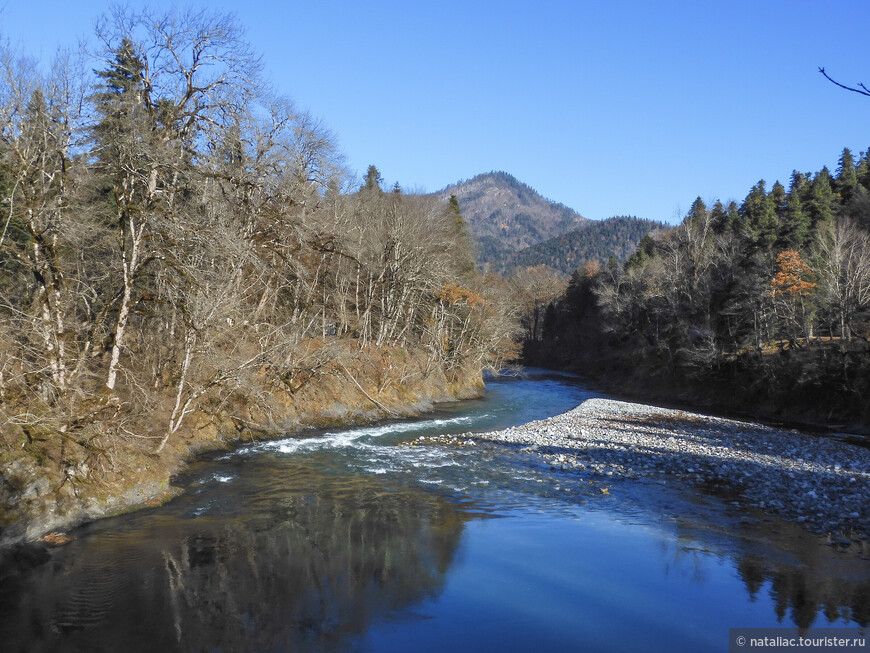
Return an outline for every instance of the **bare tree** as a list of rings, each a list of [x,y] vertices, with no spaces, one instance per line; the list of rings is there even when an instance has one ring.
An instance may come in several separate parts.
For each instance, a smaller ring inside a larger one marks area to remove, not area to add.
[[[201,155],[215,124],[225,123],[256,93],[259,62],[242,39],[232,17],[205,12],[130,13],[119,9],[97,29],[105,46],[108,68],[102,73],[105,83],[102,91],[94,96],[99,121],[94,129],[101,166],[110,177],[115,201],[122,283],[112,334],[111,354],[105,386],[112,391],[115,387],[131,311],[148,267],[169,259],[164,224],[178,220],[178,197],[188,181],[188,171]]]
[[[77,261],[68,254],[70,248],[81,248],[88,240],[87,228],[76,211],[75,203],[82,167],[76,158],[76,137],[80,128],[82,85],[71,55],[59,54],[49,76],[43,79],[33,73],[34,67],[5,52],[0,71],[0,92],[3,102],[0,112],[0,178],[6,181],[2,199],[3,221],[0,231],[0,265],[10,273],[9,282],[2,285],[2,304],[7,317],[17,324],[17,339],[34,370],[47,370],[42,393],[47,400],[66,393],[82,356],[79,317],[86,280],[76,278]]]
[[[822,307],[834,315],[838,323],[841,336],[845,339],[851,339],[853,319],[861,312],[870,308],[870,234],[856,226],[850,219],[840,218],[833,224],[825,226],[820,232],[816,241],[811,266],[817,278],[818,294]]]
[[[520,307],[521,321],[526,330],[526,338],[531,341],[539,340],[541,336],[541,328],[543,321],[543,313],[547,306],[565,291],[567,282],[563,275],[546,266],[541,265],[533,267],[518,268],[512,279],[516,294]]]

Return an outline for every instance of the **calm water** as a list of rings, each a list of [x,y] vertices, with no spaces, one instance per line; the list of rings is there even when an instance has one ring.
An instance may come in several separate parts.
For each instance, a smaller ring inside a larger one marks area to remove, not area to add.
[[[866,626],[870,620],[870,562],[837,552],[794,526],[732,511],[724,500],[658,484],[612,481],[608,496],[593,479],[543,468],[532,456],[507,455],[503,448],[424,448],[396,446],[424,434],[489,430],[558,414],[594,396],[569,378],[533,371],[524,377],[489,379],[486,398],[455,404],[421,420],[317,433],[305,438],[256,443],[194,464],[176,482],[186,493],[164,506],[78,528],[73,543],[51,550],[50,560],[24,560],[0,571],[0,651],[327,651],[728,650],[728,628],[766,626]]]

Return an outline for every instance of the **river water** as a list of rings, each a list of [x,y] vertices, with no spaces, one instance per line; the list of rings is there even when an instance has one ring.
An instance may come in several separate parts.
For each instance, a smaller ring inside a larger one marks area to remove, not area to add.
[[[556,415],[595,395],[570,377],[530,369],[521,376],[488,379],[486,397],[445,406],[418,420],[312,433],[304,437],[253,443],[199,460],[174,481],[186,492],[164,506],[89,524],[74,531],[75,541],[52,550],[50,559],[25,560],[0,574],[0,648],[4,651],[564,651],[728,651],[729,627],[866,627],[870,621],[870,562],[853,554],[838,553],[819,538],[762,514],[735,513],[728,501],[686,487],[613,480],[608,495],[580,475],[552,470],[534,457],[501,447],[411,447],[399,445],[423,435],[490,430]]]

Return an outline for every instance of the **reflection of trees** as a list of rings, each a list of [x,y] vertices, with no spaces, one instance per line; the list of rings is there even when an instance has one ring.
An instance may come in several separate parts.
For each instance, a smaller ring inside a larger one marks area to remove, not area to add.
[[[863,627],[870,625],[870,581],[852,581],[804,565],[784,564],[767,561],[751,555],[742,557],[739,561],[737,570],[753,601],[766,583],[770,584],[769,590],[778,621],[782,622],[787,616],[799,628],[823,625],[816,622],[820,612],[829,624],[843,620],[847,622],[853,621]]]
[[[439,497],[401,488],[374,485],[371,479],[342,480],[342,489],[322,478],[309,480],[331,484],[304,492],[283,492],[264,501],[253,499],[234,515],[179,521],[159,517],[148,522],[153,532],[143,529],[82,540],[66,568],[49,570],[50,563],[35,571],[20,598],[19,619],[0,625],[0,638],[30,650],[70,647],[85,650],[294,650],[330,650],[347,646],[372,623],[439,592],[458,543],[465,517]],[[268,479],[260,494],[280,491],[281,478]]]
[[[778,622],[804,629],[814,627],[857,625],[864,627],[870,625],[870,569],[861,568],[864,562],[851,558],[851,554],[839,554],[821,543],[819,538],[803,532],[797,526],[772,528],[755,533],[751,530],[730,535],[728,540],[742,548],[736,549],[715,544],[719,526],[692,519],[675,521],[675,542],[662,542],[666,574],[673,568],[692,573],[694,580],[704,582],[703,571],[709,564],[709,558],[701,565],[700,560],[720,551],[717,556],[727,557],[745,587],[751,602],[755,602],[766,593]]]

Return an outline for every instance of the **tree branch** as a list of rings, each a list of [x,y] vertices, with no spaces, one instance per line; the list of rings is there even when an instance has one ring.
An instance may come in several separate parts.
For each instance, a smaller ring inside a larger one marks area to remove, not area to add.
[[[870,97],[870,90],[862,83],[858,83],[858,88],[850,87],[840,83],[831,78],[825,71],[824,67],[820,67],[819,71],[824,77],[837,86],[849,91],[855,92]]]

